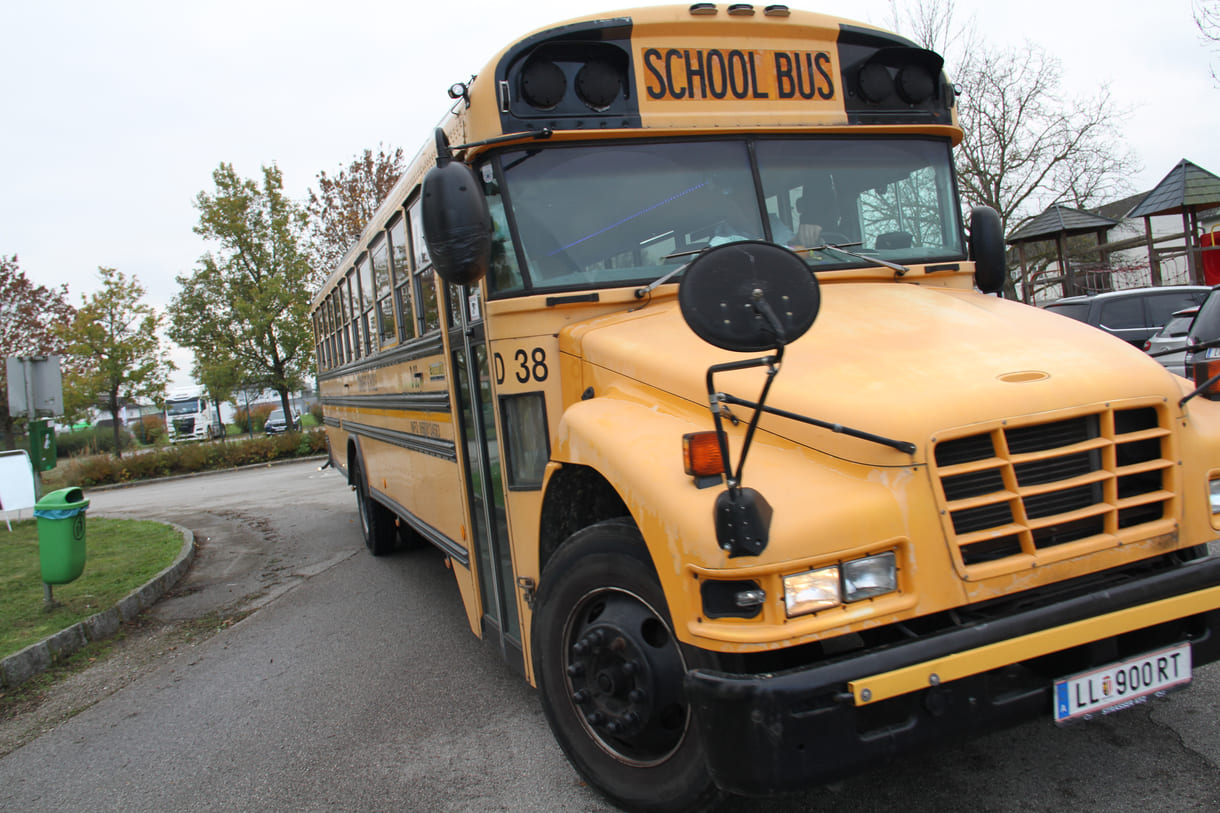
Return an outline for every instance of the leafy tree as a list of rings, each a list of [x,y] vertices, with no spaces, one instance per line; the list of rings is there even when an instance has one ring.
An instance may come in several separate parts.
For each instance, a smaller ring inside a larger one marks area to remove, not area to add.
[[[102,285],[100,290],[83,298],[82,305],[71,322],[61,328],[59,335],[66,344],[66,352],[77,360],[77,368],[65,376],[65,402],[74,408],[96,404],[111,415],[115,457],[121,457],[119,412],[125,404],[144,398],[159,402],[162,398],[170,373],[174,368],[158,335],[165,317],[141,301],[146,292],[134,276],[130,278],[115,269],[102,267],[98,269]]]
[[[358,240],[363,230],[403,172],[404,156],[402,148],[390,150],[379,145],[377,154],[367,148],[333,178],[324,171],[318,173],[318,191],[310,190],[306,209],[310,218],[310,232],[314,249],[314,262],[321,278],[313,280],[315,288],[329,272],[339,264],[348,251]]]
[[[16,420],[9,411],[7,399],[7,383],[4,359],[9,356],[41,356],[64,353],[65,344],[55,327],[71,322],[76,310],[67,302],[68,292],[66,283],[55,289],[33,284],[20,269],[17,256],[6,257],[0,254],[0,421],[7,450],[14,448],[14,424]]]
[[[193,274],[176,277],[182,289],[170,305],[169,337],[196,353],[196,377],[205,387],[231,388],[238,380],[279,392],[285,413],[289,415],[289,393],[301,388],[312,367],[313,334],[308,312],[312,270],[303,245],[307,218],[303,209],[284,195],[282,175],[276,166],[263,167],[261,183],[239,177],[231,165],[222,163],[213,173],[215,193],[200,192],[195,202],[201,216],[195,232],[216,245],[216,250],[202,256]]]

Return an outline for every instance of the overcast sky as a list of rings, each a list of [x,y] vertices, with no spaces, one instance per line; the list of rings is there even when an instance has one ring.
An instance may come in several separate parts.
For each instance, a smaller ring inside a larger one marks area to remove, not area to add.
[[[607,0],[546,0],[407,3],[378,0],[201,0],[196,3],[62,0],[54,3],[0,1],[0,255],[18,255],[21,269],[38,284],[69,283],[72,304],[98,287],[97,267],[114,267],[141,280],[153,305],[163,309],[177,292],[175,276],[190,272],[207,247],[192,230],[199,216],[192,203],[199,191],[212,191],[211,171],[229,161],[242,177],[257,177],[260,166],[275,163],[282,170],[288,195],[303,200],[321,170],[334,174],[365,148],[393,145],[413,155],[451,104],[445,89],[481,69],[490,57],[520,35],[576,15],[615,9]],[[1199,37],[1188,0],[1110,0],[1104,4],[1071,0],[1027,0],[1021,3],[957,0],[958,18],[974,17],[979,32],[992,44],[1036,43],[1062,59],[1066,93],[1085,97],[1108,81],[1116,103],[1134,109],[1126,128],[1127,142],[1145,168],[1131,181],[1138,192],[1154,187],[1182,157],[1220,175],[1220,92],[1210,74],[1214,53]],[[889,21],[889,0],[807,0],[789,5],[884,25]],[[179,351],[176,383],[188,383],[189,356]]]

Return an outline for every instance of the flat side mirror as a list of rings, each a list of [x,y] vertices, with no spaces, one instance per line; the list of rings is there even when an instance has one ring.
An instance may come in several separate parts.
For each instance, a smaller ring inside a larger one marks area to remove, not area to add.
[[[812,326],[820,306],[820,292],[817,280],[807,264],[792,251],[772,243],[757,241],[740,241],[719,246],[702,253],[686,267],[679,291],[679,305],[686,323],[701,338],[718,348],[739,352],[759,352],[774,349],[796,340]]]
[[[1007,278],[1006,253],[1001,221],[998,213],[990,207],[980,206],[972,209],[970,221],[969,254],[975,265],[975,281],[980,290],[986,293],[998,293],[1002,291]]]
[[[424,238],[437,272],[446,283],[457,285],[472,285],[486,275],[490,262],[492,242],[492,222],[481,184],[471,167],[453,159],[444,132],[437,127],[436,134],[438,152],[437,165],[426,174],[422,187],[422,214]]]

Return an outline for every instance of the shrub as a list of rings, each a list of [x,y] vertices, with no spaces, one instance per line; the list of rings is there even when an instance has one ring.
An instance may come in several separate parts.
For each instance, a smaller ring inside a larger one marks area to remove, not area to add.
[[[268,404],[261,404],[249,407],[249,414],[253,424],[252,428],[248,426],[247,409],[243,407],[237,410],[234,420],[235,424],[239,429],[239,433],[246,433],[251,432],[258,434],[263,432],[266,420],[275,406]]]
[[[224,469],[326,453],[326,432],[319,430],[303,432],[290,432],[272,436],[257,436],[251,440],[234,438],[224,443],[196,443],[165,446],[117,459],[107,455],[76,456],[43,477],[47,489],[69,484],[85,487],[134,481],[172,475]]]
[[[88,428],[60,433],[56,434],[57,457],[73,457],[88,453],[96,452],[96,447],[93,441],[93,428]]]
[[[112,427],[108,424],[68,432],[56,435],[57,457],[70,457],[86,454],[112,453],[114,446]],[[124,428],[120,430],[120,447],[125,451],[131,448],[134,441],[131,433]]]
[[[144,444],[151,445],[157,445],[167,441],[167,432],[163,415],[146,415],[141,418],[137,433]]]

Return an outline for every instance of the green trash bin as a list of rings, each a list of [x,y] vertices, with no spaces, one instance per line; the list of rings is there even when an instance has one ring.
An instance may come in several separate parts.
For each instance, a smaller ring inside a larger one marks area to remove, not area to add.
[[[42,581],[48,585],[68,584],[78,578],[83,571],[86,557],[86,539],[85,514],[89,503],[78,486],[50,492],[41,498],[35,506],[34,513],[37,523]]]

